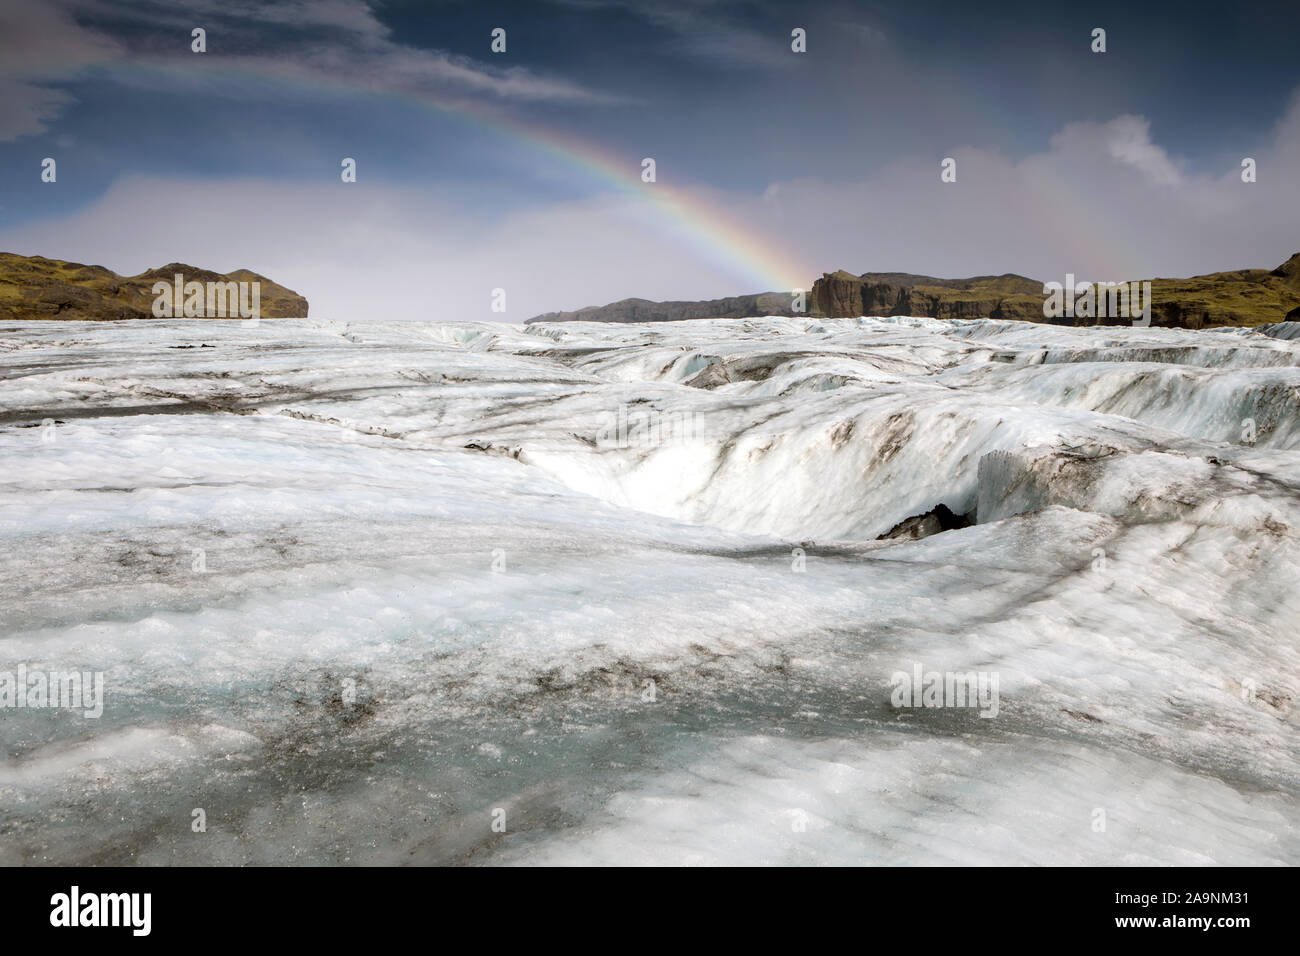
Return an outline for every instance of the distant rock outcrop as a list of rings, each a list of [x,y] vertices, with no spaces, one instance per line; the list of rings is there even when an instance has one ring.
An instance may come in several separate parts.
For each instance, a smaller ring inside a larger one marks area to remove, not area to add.
[[[123,277],[103,267],[0,252],[0,320],[56,319],[61,320],[103,321],[154,318],[154,282],[173,283],[176,275],[181,274],[186,282],[212,283],[260,283],[260,318],[307,317],[309,307],[306,298],[256,273],[241,269],[228,274],[220,274],[179,263],[172,263],[132,277]],[[225,317],[239,317],[237,299]]]
[[[1288,260],[1272,272],[1271,275],[1282,279],[1291,287],[1300,290],[1300,251],[1291,256]],[[1300,304],[1286,314],[1284,321],[1300,321]]]
[[[1153,325],[1196,329],[1219,326],[1258,326],[1278,322],[1288,315],[1294,316],[1300,306],[1300,253],[1295,253],[1284,263],[1273,270],[1251,269],[1215,273],[1183,279],[1156,279],[1152,281]]]
[[[1045,317],[1043,283],[1016,275],[949,280],[908,274],[870,273],[857,276],[843,271],[825,274],[813,284],[813,312],[833,317],[910,315],[954,319],[983,317],[1074,325],[1128,325],[1133,320],[1128,316],[1093,317],[1077,316]],[[1197,329],[1218,326],[1259,326],[1300,316],[1300,252],[1274,270],[1250,269],[1215,273],[1183,279],[1151,279],[1151,325]]]
[[[1288,260],[1270,273],[1273,276],[1282,278],[1294,287],[1300,288],[1300,251],[1292,255]]]
[[[527,320],[526,324],[577,321],[602,322],[661,322],[703,318],[736,318],[767,315],[782,316],[795,315],[791,293],[768,292],[711,300],[658,302],[637,298],[629,298],[602,306],[587,307],[575,311],[546,313]]]
[[[856,276],[842,270],[822,275],[813,285],[812,304],[814,313],[830,317],[907,315],[949,319],[990,318],[1043,321],[1043,284],[1019,275],[985,276],[953,280],[901,273],[868,273]]]

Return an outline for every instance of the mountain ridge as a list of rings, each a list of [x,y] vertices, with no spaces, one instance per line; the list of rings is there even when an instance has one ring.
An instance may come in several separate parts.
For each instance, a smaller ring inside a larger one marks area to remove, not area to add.
[[[653,322],[758,316],[854,317],[862,315],[906,315],[956,319],[989,317],[1052,324],[1130,324],[1130,318],[1045,317],[1043,282],[1015,273],[948,279],[909,273],[891,272],[854,274],[841,269],[823,274],[808,293],[805,312],[794,312],[792,294],[771,292],[709,300],[656,302],[634,298],[566,312],[547,312],[527,320],[526,324],[578,321],[609,322]],[[1194,329],[1224,326],[1253,326],[1300,319],[1300,252],[1274,269],[1243,269],[1209,273],[1183,279],[1153,278],[1151,282],[1151,325]]]
[[[778,292],[765,292],[700,301],[685,300],[654,301],[641,298],[627,298],[601,306],[591,306],[576,310],[544,313],[527,320],[526,324],[546,322],[587,321],[604,322],[660,322],[702,317],[719,318],[738,318],[755,315],[773,315],[786,314],[779,311],[790,306],[791,294]],[[709,315],[693,315],[697,311],[704,311]]]

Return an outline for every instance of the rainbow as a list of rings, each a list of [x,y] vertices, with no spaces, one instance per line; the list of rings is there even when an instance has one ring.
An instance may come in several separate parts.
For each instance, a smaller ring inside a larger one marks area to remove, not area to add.
[[[784,291],[809,288],[816,271],[785,248],[741,224],[701,191],[659,182],[648,184],[641,182],[641,160],[618,153],[593,141],[538,125],[485,107],[421,93],[383,91],[294,72],[292,66],[259,61],[225,59],[203,56],[206,77],[214,74],[221,80],[251,80],[258,89],[267,85],[318,95],[325,94],[376,98],[434,112],[472,127],[494,133],[551,158],[608,189],[646,201],[655,212],[660,228],[673,241],[688,243],[692,250],[737,280],[749,284],[743,291]],[[195,62],[168,56],[94,64],[96,69],[107,74],[124,73],[137,86],[141,75],[194,82]]]

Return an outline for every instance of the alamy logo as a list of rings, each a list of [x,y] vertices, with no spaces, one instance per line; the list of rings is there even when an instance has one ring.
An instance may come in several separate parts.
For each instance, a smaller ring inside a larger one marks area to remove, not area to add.
[[[630,407],[625,404],[619,406],[615,413],[609,416],[596,435],[596,444],[601,447],[615,447],[620,448],[658,446],[679,442],[692,442],[702,437],[701,416],[695,411],[663,411],[653,408]]]
[[[914,663],[912,672],[898,671],[891,675],[890,682],[893,686],[890,703],[896,708],[979,708],[981,718],[995,718],[999,711],[999,676],[997,672],[973,671],[963,673],[924,671],[922,664]]]
[[[260,319],[260,281],[248,282],[244,281],[212,282],[185,281],[182,273],[176,273],[172,283],[161,281],[153,283],[152,292],[155,298],[152,308],[153,316],[160,318],[225,318]]]
[[[60,893],[52,895],[50,922],[53,927],[131,927],[135,937],[148,936],[151,931],[151,893],[95,893],[81,894],[78,886],[74,885],[68,894]]]
[[[59,708],[63,709],[82,710],[84,717],[94,719],[102,716],[104,704],[104,672],[29,672],[25,664],[20,664],[16,672],[0,671],[0,708],[35,709]]]
[[[1048,296],[1043,305],[1044,318],[1105,318],[1110,317],[1131,319],[1134,326],[1149,327],[1151,316],[1151,282],[1076,282],[1074,274],[1067,273],[1065,283],[1048,282],[1043,285],[1043,293]]]

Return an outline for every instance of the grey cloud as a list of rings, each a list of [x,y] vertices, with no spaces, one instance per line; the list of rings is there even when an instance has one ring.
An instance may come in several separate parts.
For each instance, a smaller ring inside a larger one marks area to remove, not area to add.
[[[225,28],[226,58],[241,67],[309,80],[348,84],[361,89],[446,96],[450,100],[484,99],[502,104],[546,101],[591,104],[615,102],[616,98],[557,76],[541,74],[520,66],[499,66],[443,51],[418,49],[394,41],[369,4],[360,0],[283,0],[267,3],[206,1],[156,3],[151,0],[108,4],[98,0],[5,0],[0,17],[0,142],[43,132],[74,97],[52,85],[73,82],[95,68],[129,56],[182,65],[189,56],[190,29],[201,25],[212,34]],[[117,23],[125,28],[113,36],[78,24],[78,16]],[[174,27],[178,39],[170,51],[158,50],[159,31]],[[193,87],[210,90],[211,78],[195,72]],[[185,74],[177,70],[176,88],[185,89]],[[266,41],[268,28],[275,28],[274,43]]]
[[[40,0],[7,0],[0,8],[0,142],[44,132],[57,115],[75,100],[67,92],[46,85],[71,80],[89,67],[111,60],[122,53],[120,45],[110,38],[80,26],[65,7]]]

